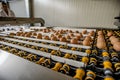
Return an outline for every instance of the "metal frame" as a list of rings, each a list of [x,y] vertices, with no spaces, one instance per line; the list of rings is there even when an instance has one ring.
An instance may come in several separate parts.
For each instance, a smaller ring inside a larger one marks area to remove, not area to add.
[[[83,27],[79,26],[54,26],[50,27],[47,28],[54,28],[58,27],[65,28],[78,29],[102,29],[100,30],[105,29],[110,29],[117,30],[119,28],[115,27],[109,28],[101,27],[97,27],[93,26],[89,27],[81,26]]]
[[[2,59],[0,63],[0,68],[1,66],[0,70],[1,74],[0,75],[0,80],[75,80],[75,79],[71,77],[57,72],[42,66],[36,64],[32,62],[26,60],[22,58],[9,53],[10,52],[5,52],[7,51],[0,50],[0,58]]]
[[[4,25],[8,24],[13,25],[17,25],[29,23],[41,23],[41,26],[44,26],[45,22],[44,19],[40,18],[27,18],[13,17],[0,17],[0,25]]]

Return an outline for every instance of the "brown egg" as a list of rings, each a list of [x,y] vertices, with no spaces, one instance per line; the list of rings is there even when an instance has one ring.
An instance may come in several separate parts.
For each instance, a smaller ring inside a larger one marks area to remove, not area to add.
[[[53,35],[59,35],[59,32],[57,32]]]
[[[20,35],[24,37],[27,33],[28,32],[24,32]]]
[[[105,41],[97,41],[97,45],[96,43],[97,48],[102,49],[106,49],[106,45]]]
[[[92,41],[92,38],[90,36],[86,36],[85,39],[85,40],[90,41]]]
[[[82,38],[83,37],[82,33],[78,33],[80,34],[76,34],[76,35],[81,37]]]
[[[27,34],[29,32],[24,32],[24,34]]]
[[[47,29],[46,31],[47,33],[50,32],[50,29]]]
[[[113,47],[116,51],[120,51],[120,42],[115,42],[117,43],[114,43]]]
[[[71,39],[69,35],[64,36],[67,38],[65,39]]]
[[[37,36],[37,33],[33,32],[32,35],[33,36]]]
[[[74,34],[72,33],[69,34],[70,37],[74,37]]]
[[[108,32],[107,35],[109,37],[113,35],[113,32]]]
[[[68,30],[67,28],[66,32],[70,31]]]
[[[65,34],[66,32],[64,29],[63,33]]]
[[[43,29],[39,29],[39,31],[43,31]]]
[[[73,31],[71,30],[67,31],[70,33],[73,33]]]
[[[76,39],[80,40],[81,36],[77,35],[76,34]]]
[[[47,29],[43,29],[42,31],[43,33],[47,33]]]
[[[111,40],[111,44],[113,44],[120,41],[119,40],[118,38],[114,38]]]
[[[16,34],[12,32],[8,35],[11,35],[12,36]]]
[[[102,31],[98,31],[98,35],[103,35],[103,32]]]
[[[24,38],[25,34],[23,33],[19,36],[23,36]]]
[[[78,44],[78,40],[75,38],[74,38],[70,40],[70,43],[73,44]]]
[[[86,28],[85,30],[82,31],[82,34],[86,34],[87,32]]]
[[[37,34],[37,39],[42,39],[42,34],[40,33]]]
[[[66,42],[67,41],[65,37],[61,37],[63,38],[60,38],[61,43],[62,42]]]
[[[32,36],[28,33],[24,36],[26,37],[30,37]]]
[[[43,39],[47,40],[51,40],[49,38],[49,36],[44,36]]]
[[[103,38],[98,38],[97,40],[98,42],[102,42],[106,40]]]
[[[102,35],[98,35],[97,39],[98,38],[104,38],[104,36]]]
[[[52,39],[50,40],[57,41],[57,37],[54,36],[50,38]]]
[[[59,31],[59,34],[63,34],[64,33],[61,29],[61,31]]]
[[[21,34],[21,32],[17,32],[16,35],[16,36],[20,36]]]
[[[117,38],[115,36],[111,36],[109,39],[110,41],[115,38]]]
[[[75,31],[75,33],[79,33],[79,31]]]
[[[90,31],[88,35],[90,36],[94,36],[94,31]]]
[[[58,34],[60,35],[57,35],[58,40],[59,39],[62,38],[62,35]]]
[[[90,41],[86,40],[84,40],[83,43],[84,46],[90,46]]]

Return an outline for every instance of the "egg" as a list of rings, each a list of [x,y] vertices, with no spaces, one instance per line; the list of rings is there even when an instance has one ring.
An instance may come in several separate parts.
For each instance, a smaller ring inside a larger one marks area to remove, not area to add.
[[[59,35],[59,32],[57,32],[53,35]]]
[[[76,38],[72,38],[70,41],[71,44],[78,44],[78,40]]]
[[[32,35],[33,36],[37,36],[37,33],[33,32]]]
[[[111,36],[109,39],[110,41],[115,38],[117,38],[115,36]]]
[[[90,36],[86,36],[85,39],[85,40],[90,41],[92,41],[92,38]]]
[[[27,32],[23,32],[20,36],[23,36],[24,38],[25,34],[27,34]]]
[[[26,37],[30,37],[32,36],[28,33],[24,36]]]
[[[68,35],[64,36],[67,38],[65,39],[69,39],[72,38]]]
[[[114,38],[111,40],[111,44],[113,44],[120,41],[119,40],[118,38]]]
[[[21,32],[17,32],[16,35],[16,36],[20,36],[21,34]]]
[[[120,51],[120,42],[115,42],[117,43],[114,43],[113,47],[116,51]]]
[[[102,31],[98,31],[97,34],[99,35],[103,35],[103,32]]]
[[[67,30],[69,29],[65,30],[67,32],[70,30]]]
[[[84,40],[83,43],[84,46],[90,46],[90,41],[86,40]]]
[[[51,34],[50,37],[53,37],[54,35],[55,34]]]
[[[75,36],[73,35],[75,34],[71,33],[69,35],[71,38]]]
[[[86,34],[87,32],[86,28],[85,30],[82,31],[82,34]]]
[[[59,34],[63,34],[64,33],[62,29],[60,32],[59,30]]]
[[[54,36],[50,38],[52,39],[50,40],[57,41],[57,37]]]
[[[94,34],[94,31],[90,31],[88,35],[90,36],[94,36],[95,32]]]
[[[97,41],[105,41],[104,36],[103,35],[99,35],[97,38]]]
[[[36,38],[38,39],[42,39],[42,34],[40,33],[38,33]]]
[[[49,36],[44,36],[43,39],[48,40],[49,40]]]
[[[79,33],[79,31],[75,31],[75,33]]]
[[[39,31],[43,31],[43,29],[39,29]]]
[[[62,35],[58,34],[60,35],[57,35],[58,40],[59,39],[62,38]]]
[[[79,40],[80,40],[81,36],[77,35],[76,34],[76,39]]]
[[[49,33],[50,31],[50,29],[47,29],[46,32]]]
[[[71,30],[67,31],[70,33],[73,33],[73,31]]]
[[[76,34],[76,35],[81,37],[82,38],[83,37],[82,33],[78,33],[80,34]]]
[[[102,49],[106,49],[106,43],[104,37],[100,37],[102,38],[97,38],[97,45],[96,43],[97,48]],[[99,34],[99,36],[100,36],[100,35]]]
[[[43,29],[42,31],[43,33],[47,33],[47,29]]]
[[[60,38],[61,43],[62,42],[66,42],[67,41],[65,37],[61,37],[63,38]]]
[[[28,32],[28,34],[32,35],[32,32]]]
[[[12,36],[16,34],[12,32],[8,35],[11,35]]]

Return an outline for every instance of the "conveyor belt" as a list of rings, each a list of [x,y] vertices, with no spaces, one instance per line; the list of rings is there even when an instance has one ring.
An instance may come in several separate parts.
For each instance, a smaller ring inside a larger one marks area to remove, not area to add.
[[[40,47],[42,47],[55,50],[59,50],[66,53],[74,54],[82,56],[87,56],[87,53],[78,51],[74,51],[65,49],[62,49],[58,47],[48,45],[36,43],[32,42],[19,40],[10,38],[4,38],[4,39],[13,41],[18,42],[19,42],[32,45]]]
[[[21,46],[19,46],[12,44],[1,41],[0,44],[8,45],[9,46],[22,50],[35,54],[49,58],[50,58],[55,61],[57,61],[68,64],[72,66],[79,67],[85,66],[83,62],[77,61],[76,61],[69,59],[64,58],[52,55],[48,53],[36,50],[28,48]]]
[[[0,63],[0,80],[76,80],[71,77],[57,72],[56,72],[45,67],[38,65],[26,60],[9,53],[2,50],[0,50],[0,60],[1,58]]]
[[[86,46],[73,44],[69,44],[65,42],[53,41],[49,40],[45,40],[32,38],[22,37],[18,36],[14,36],[15,38],[19,38],[31,40],[44,42],[53,43],[63,45],[67,45],[71,47],[75,47],[88,49],[90,48],[90,46]]]

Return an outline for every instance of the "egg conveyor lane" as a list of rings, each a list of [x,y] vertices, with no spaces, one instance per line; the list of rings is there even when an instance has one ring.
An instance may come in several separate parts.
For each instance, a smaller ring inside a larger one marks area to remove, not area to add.
[[[57,47],[44,44],[37,43],[26,41],[20,40],[9,38],[5,38],[3,39],[8,40],[18,42],[27,44],[40,47],[46,48],[54,50],[60,50],[62,52],[67,53],[74,54],[82,56],[87,56],[87,53],[78,51],[75,51],[64,49]]]

